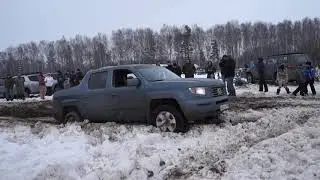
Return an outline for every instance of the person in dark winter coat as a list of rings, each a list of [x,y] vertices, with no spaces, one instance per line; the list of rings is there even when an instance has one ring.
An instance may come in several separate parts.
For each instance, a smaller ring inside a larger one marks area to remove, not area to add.
[[[288,83],[288,74],[287,69],[283,63],[278,69],[277,74],[277,80],[278,84],[277,95],[279,95],[282,87],[284,87],[288,95],[289,93],[290,95],[290,91],[287,85]]]
[[[173,72],[180,77],[181,77],[182,71],[181,67],[175,62],[173,64]]]
[[[297,67],[296,74],[296,78],[299,84],[299,86],[297,88],[292,94],[295,96],[300,92],[300,95],[303,96],[306,94],[306,85],[307,79],[305,74],[306,66],[305,66],[302,64],[301,64]]]
[[[12,77],[11,76],[7,76],[7,78],[6,78],[4,83],[6,91],[5,96],[6,94],[6,100],[9,101],[13,101],[13,93],[14,81]]]
[[[190,60],[186,60],[188,61],[184,64],[182,71],[185,75],[185,78],[194,78],[194,75],[196,71],[196,69],[193,63],[192,64]]]
[[[19,75],[18,75],[16,79],[15,80],[16,90],[17,98],[22,99],[24,100],[25,98],[24,92],[25,92],[24,82],[24,78]]]
[[[58,73],[57,77],[57,85],[59,90],[64,89],[64,84],[65,78],[62,72],[60,70],[56,72]]]
[[[306,94],[308,94],[308,86],[309,84],[313,95],[316,95],[316,91],[314,85],[316,75],[316,71],[314,67],[312,67],[311,62],[306,62],[306,64],[305,75],[307,79],[306,86]]]
[[[76,86],[76,75],[74,71],[72,71],[70,75],[70,86],[72,87]]]
[[[265,79],[265,65],[263,61],[263,58],[258,58],[257,71],[258,71],[259,79],[259,91],[263,91],[263,89],[264,87],[264,91],[267,92],[268,92],[268,86]]]
[[[41,99],[45,99],[46,91],[47,90],[46,87],[46,82],[45,77],[42,72],[40,72],[39,77],[39,87],[40,97]]]
[[[219,65],[221,73],[221,75],[224,82],[225,67],[225,64],[228,58],[228,56],[227,55],[223,55],[222,59],[220,60]]]
[[[173,63],[170,61],[167,62],[167,67],[166,68],[171,71],[174,72],[174,70]]]
[[[233,83],[235,75],[235,68],[236,64],[234,59],[229,56],[224,55],[222,59],[219,64],[220,67],[223,80],[227,85],[227,89],[229,94],[229,96],[236,96],[236,94],[235,89]]]
[[[208,61],[208,63],[205,68],[205,72],[207,73],[207,78],[211,78],[215,79],[215,75],[216,69],[213,64],[212,61]]]
[[[83,78],[83,74],[80,69],[77,69],[77,70],[75,78],[75,85],[79,85],[81,81]]]

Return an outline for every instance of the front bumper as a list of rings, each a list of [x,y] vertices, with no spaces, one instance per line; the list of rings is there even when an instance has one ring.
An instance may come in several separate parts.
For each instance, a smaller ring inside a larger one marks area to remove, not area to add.
[[[189,123],[195,122],[196,121],[212,119],[216,117],[220,111],[220,109],[221,105],[228,104],[228,96],[219,96],[221,97],[216,97],[208,99],[204,99],[190,100],[185,101],[182,106],[182,109],[184,113],[185,117]]]

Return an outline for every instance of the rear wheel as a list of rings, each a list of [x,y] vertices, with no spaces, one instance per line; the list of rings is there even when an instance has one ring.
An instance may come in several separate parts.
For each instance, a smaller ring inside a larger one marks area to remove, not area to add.
[[[72,122],[79,122],[83,121],[83,120],[79,114],[76,110],[69,110],[65,115],[63,121],[63,123]]]
[[[177,132],[187,132],[189,128],[189,126],[182,114],[174,107],[171,105],[161,105],[153,110],[152,113],[152,120],[153,124],[157,127],[162,131]]]

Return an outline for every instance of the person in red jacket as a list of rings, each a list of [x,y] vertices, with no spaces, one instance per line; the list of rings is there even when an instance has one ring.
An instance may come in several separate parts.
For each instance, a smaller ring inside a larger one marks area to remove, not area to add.
[[[46,83],[45,78],[42,72],[40,72],[39,79],[39,87],[40,97],[41,99],[45,99],[46,91]]]

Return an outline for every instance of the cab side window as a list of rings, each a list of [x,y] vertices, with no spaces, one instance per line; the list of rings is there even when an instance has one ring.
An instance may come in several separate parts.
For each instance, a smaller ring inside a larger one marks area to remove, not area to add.
[[[279,64],[287,64],[288,62],[288,56],[280,56],[279,59]]]
[[[30,79],[28,80],[33,81],[39,81],[38,75],[32,75],[27,77]]]
[[[104,89],[106,88],[108,72],[106,71],[104,72],[102,72],[92,73],[89,80],[88,84],[88,88],[92,90],[99,89]]]
[[[117,87],[115,88],[122,87],[126,87],[127,85],[127,80],[129,79],[133,79],[137,78],[130,70],[126,69],[118,69],[113,71],[113,87]]]
[[[275,58],[271,58],[266,60],[266,64],[270,65],[275,64],[276,64],[276,59]]]

